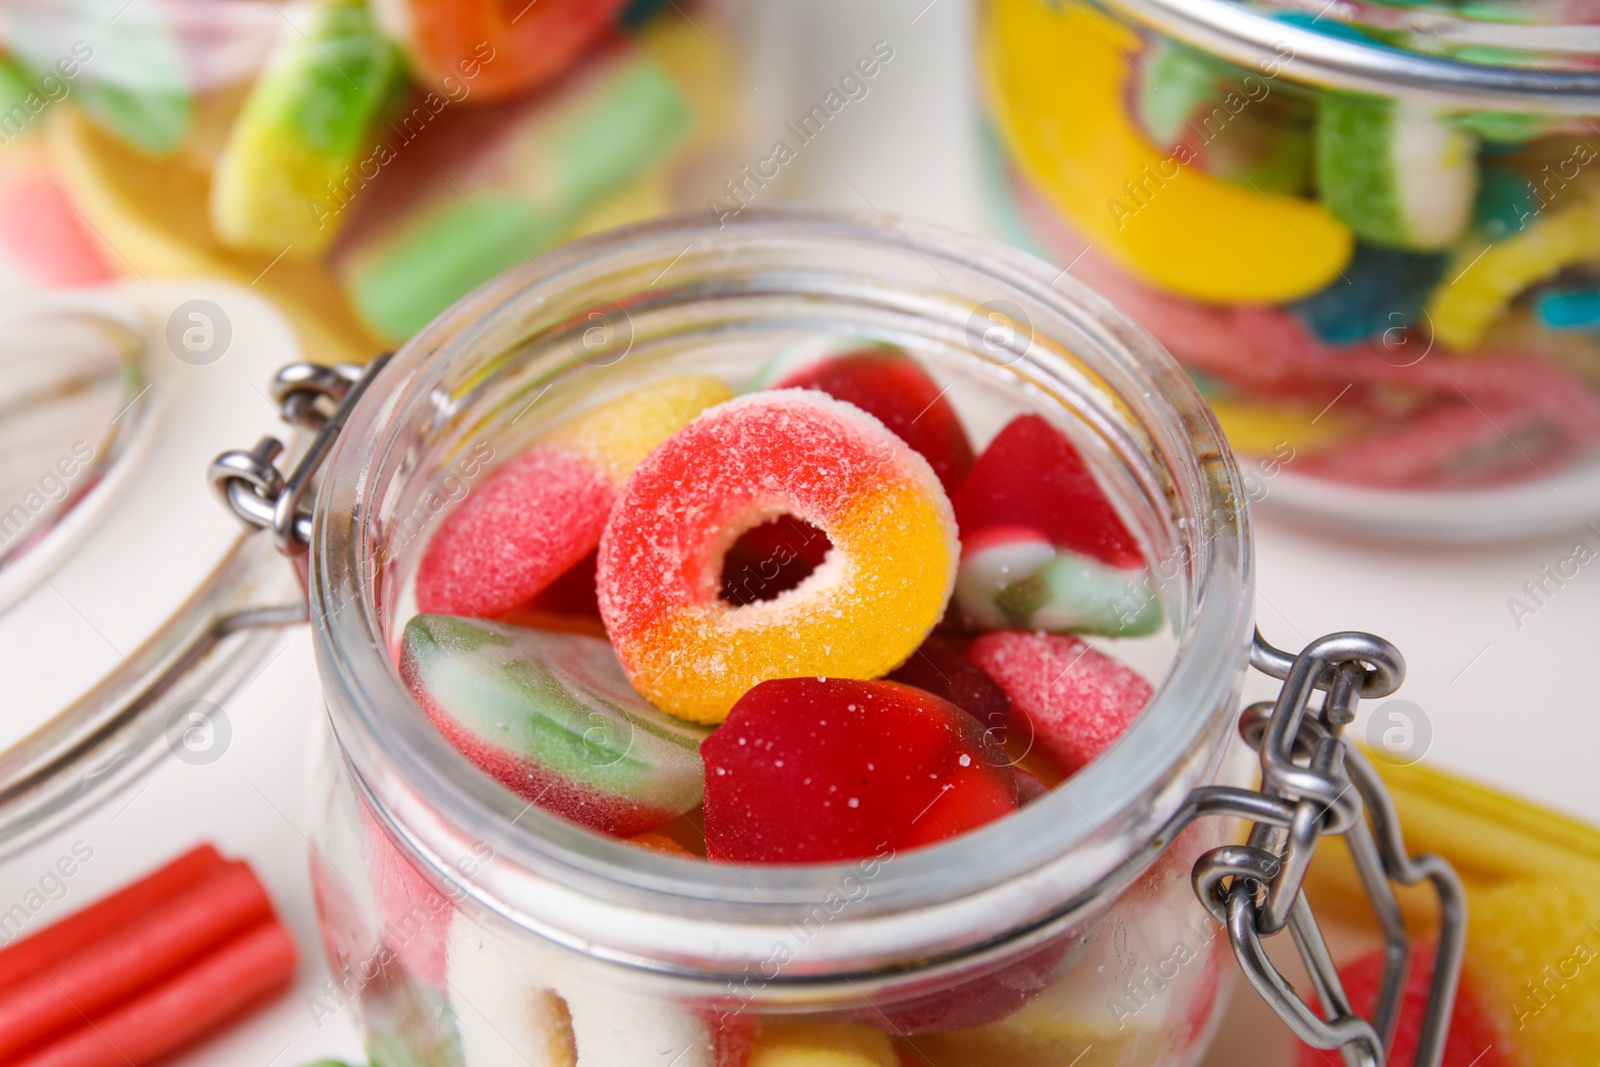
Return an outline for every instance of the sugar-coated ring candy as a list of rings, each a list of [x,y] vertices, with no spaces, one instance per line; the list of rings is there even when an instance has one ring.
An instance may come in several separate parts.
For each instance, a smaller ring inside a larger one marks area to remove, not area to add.
[[[892,670],[917,647],[944,611],[954,581],[958,548],[951,504],[927,462],[860,409],[812,391],[785,390],[747,395],[710,409],[675,434],[640,464],[614,508],[601,541],[597,580],[602,619],[632,684],[660,708],[696,722],[720,722],[744,692],[767,679],[808,676],[871,679]],[[783,514],[792,514],[825,532],[834,547],[820,567],[796,587],[771,599],[735,607],[719,597],[722,564],[729,547],[744,531]]]
[[[484,101],[500,99],[533,89],[557,76],[604,36],[627,0],[541,0],[509,4],[498,0],[380,0],[376,6],[387,29],[404,42],[416,68],[427,78],[446,87],[468,85],[474,98]]]
[[[702,375],[681,375],[645,385],[583,414],[558,428],[475,487],[468,484],[466,500],[447,516],[425,550],[416,579],[416,600],[420,612],[485,617],[499,615],[528,602],[581,562],[597,546],[616,493],[641,458],[696,413],[732,395],[722,381]]]

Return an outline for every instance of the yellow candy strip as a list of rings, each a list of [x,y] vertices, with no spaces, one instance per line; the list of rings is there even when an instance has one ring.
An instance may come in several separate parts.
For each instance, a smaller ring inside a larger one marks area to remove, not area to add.
[[[1535,283],[1556,275],[1562,268],[1600,255],[1600,202],[1589,200],[1539,217],[1527,229],[1495,245],[1474,244],[1460,250],[1443,283],[1431,296],[1427,309],[1438,340],[1454,349],[1468,350],[1478,346],[1486,331],[1504,314],[1511,301]]]
[[[1141,42],[1129,29],[1075,2],[1057,11],[1036,0],[996,0],[990,6],[982,44],[989,90],[1002,135],[1025,173],[1088,240],[1131,273],[1170,292],[1214,302],[1283,302],[1310,294],[1335,280],[1354,252],[1352,232],[1315,201],[1260,191],[1214,178],[1152,144],[1125,111],[1124,90],[1133,70],[1126,56],[1138,51]]]

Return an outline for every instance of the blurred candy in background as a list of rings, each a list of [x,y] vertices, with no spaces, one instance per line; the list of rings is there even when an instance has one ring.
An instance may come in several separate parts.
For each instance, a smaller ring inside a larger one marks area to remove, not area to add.
[[[20,0],[5,6],[0,81],[0,244],[12,288],[91,286],[121,276],[212,275],[253,286],[288,314],[308,355],[317,361],[359,360],[400,341],[477,284],[573,236],[700,204],[729,164],[740,99],[735,68],[725,59],[727,19],[698,6],[544,0],[517,13],[495,3],[333,0],[287,4],[194,0]]]

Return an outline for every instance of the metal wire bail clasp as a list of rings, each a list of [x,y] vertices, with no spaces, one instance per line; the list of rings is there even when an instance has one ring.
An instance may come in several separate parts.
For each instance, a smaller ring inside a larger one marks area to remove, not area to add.
[[[278,552],[290,557],[305,555],[311,538],[312,516],[303,503],[317,472],[355,405],[389,359],[387,352],[364,365],[296,363],[279,370],[271,385],[272,396],[287,423],[315,435],[287,478],[275,464],[285,445],[278,438],[266,436],[248,451],[234,450],[222,453],[210,465],[208,475],[215,491],[238,517],[253,527],[271,530]]]
[[[1435,856],[1411,857],[1406,851],[1395,811],[1383,783],[1359,750],[1341,738],[1361,697],[1384,697],[1398,688],[1406,672],[1403,658],[1392,644],[1370,634],[1347,632],[1320,637],[1295,656],[1271,647],[1257,632],[1251,652],[1252,667],[1284,682],[1276,702],[1252,705],[1241,715],[1240,734],[1260,755],[1262,783],[1259,792],[1222,787],[1199,789],[1173,821],[1174,828],[1203,814],[1230,814],[1253,822],[1246,844],[1213,849],[1197,861],[1192,878],[1201,903],[1226,927],[1233,950],[1249,981],[1303,1042],[1322,1049],[1339,1048],[1351,1067],[1383,1067],[1392,1045],[1410,965],[1409,937],[1393,886],[1431,882],[1439,901],[1439,942],[1415,1067],[1437,1067],[1442,1058],[1464,950],[1466,910],[1462,885],[1448,863]],[[1386,940],[1385,972],[1370,1020],[1354,1013],[1301,886],[1319,841],[1329,835],[1344,837]],[[1266,954],[1261,940],[1287,928],[1307,968],[1322,1015],[1304,1002]],[[1317,708],[1310,705],[1317,692],[1325,694]]]

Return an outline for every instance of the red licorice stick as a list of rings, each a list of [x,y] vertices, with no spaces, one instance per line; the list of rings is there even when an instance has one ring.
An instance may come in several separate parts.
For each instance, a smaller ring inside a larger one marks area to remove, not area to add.
[[[91,1019],[191,964],[221,944],[272,917],[271,902],[253,872],[245,863],[227,862],[200,881],[95,942],[0,991],[0,1062],[54,1035],[81,1027],[86,1016]]]
[[[198,1039],[289,985],[297,964],[297,951],[287,932],[275,918],[258,925],[143,994],[11,1064],[18,1067],[145,1067]]]
[[[210,844],[203,844],[148,875],[34,935],[17,941],[0,951],[0,991],[117,930],[175,894],[194,885],[223,865],[224,860]]]

